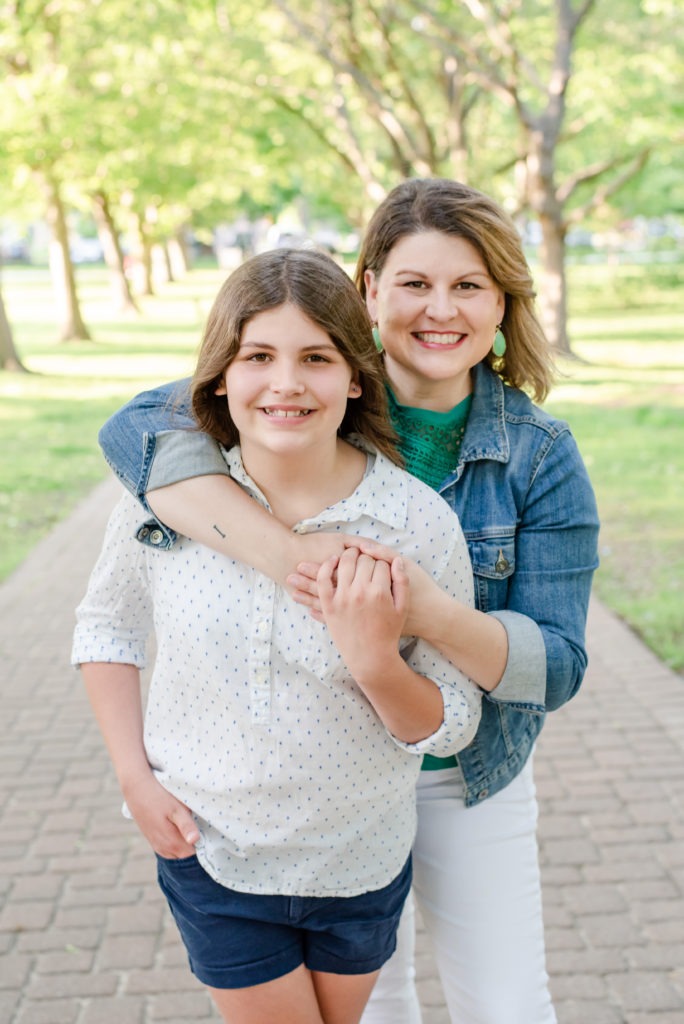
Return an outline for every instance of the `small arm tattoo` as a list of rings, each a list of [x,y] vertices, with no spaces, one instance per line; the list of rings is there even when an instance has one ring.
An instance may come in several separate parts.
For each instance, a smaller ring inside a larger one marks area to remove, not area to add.
[[[215,523],[212,528],[221,536],[221,538],[225,539],[226,535]]]

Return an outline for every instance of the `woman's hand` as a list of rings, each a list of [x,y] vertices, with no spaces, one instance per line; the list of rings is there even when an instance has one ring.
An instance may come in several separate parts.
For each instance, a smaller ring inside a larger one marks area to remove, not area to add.
[[[156,853],[167,859],[179,859],[191,856],[200,837],[199,831],[189,809],[160,784],[150,770],[148,775],[140,777],[126,786],[124,797],[129,810],[139,828]]]

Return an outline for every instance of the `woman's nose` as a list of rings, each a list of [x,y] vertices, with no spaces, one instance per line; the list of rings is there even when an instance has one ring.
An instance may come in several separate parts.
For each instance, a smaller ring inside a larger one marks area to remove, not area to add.
[[[447,320],[452,318],[458,313],[458,305],[456,297],[451,291],[442,291],[434,290],[430,294],[426,308],[427,315],[436,320]]]

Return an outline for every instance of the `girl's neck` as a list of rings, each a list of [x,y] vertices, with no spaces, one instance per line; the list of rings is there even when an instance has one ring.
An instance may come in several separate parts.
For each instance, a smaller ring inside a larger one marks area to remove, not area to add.
[[[265,496],[275,517],[290,528],[303,519],[314,517],[324,509],[351,495],[363,478],[366,467],[366,453],[338,437],[334,448],[325,454],[317,451],[315,457],[310,454],[304,457],[300,454],[290,457],[275,453],[241,449],[242,459],[246,471]]]

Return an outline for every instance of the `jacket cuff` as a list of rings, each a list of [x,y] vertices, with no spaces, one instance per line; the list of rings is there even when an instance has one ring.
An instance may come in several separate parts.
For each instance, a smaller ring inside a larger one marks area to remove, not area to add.
[[[502,623],[508,635],[508,657],[506,667],[501,680],[494,690],[488,693],[487,697],[497,702],[522,705],[528,710],[544,711],[546,694],[546,651],[542,633],[538,625],[529,617],[510,610],[501,610],[488,613]]]
[[[229,475],[228,467],[217,442],[207,435],[198,431],[175,430],[159,432],[156,436],[154,455],[150,465],[145,487],[146,491],[155,490],[192,477],[207,475]]]

